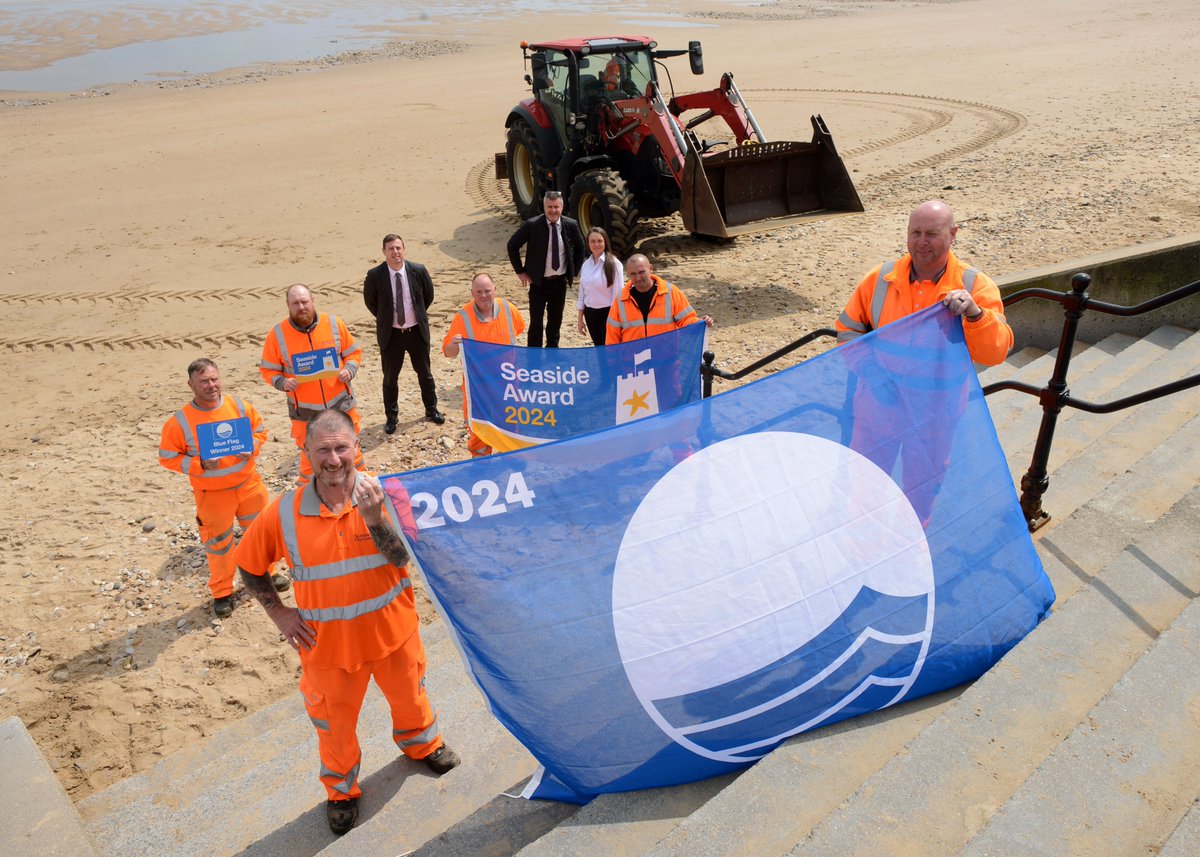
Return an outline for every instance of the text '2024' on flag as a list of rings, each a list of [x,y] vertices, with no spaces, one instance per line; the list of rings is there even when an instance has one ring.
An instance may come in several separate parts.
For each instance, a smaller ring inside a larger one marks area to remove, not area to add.
[[[966,682],[984,673],[1042,619],[1055,596],[1033,547],[957,318],[938,306],[751,384],[632,423],[531,449],[384,478],[393,500],[411,503],[418,529],[411,547],[439,608],[455,633],[467,667],[495,715],[544,767],[524,794],[583,802],[600,793],[668,785],[724,773],[751,764],[791,735]]]
[[[461,351],[465,381],[467,419],[473,432],[496,451],[521,449],[640,419],[701,398],[700,368],[706,325],[699,323],[634,342],[603,347],[541,349],[463,340]]]

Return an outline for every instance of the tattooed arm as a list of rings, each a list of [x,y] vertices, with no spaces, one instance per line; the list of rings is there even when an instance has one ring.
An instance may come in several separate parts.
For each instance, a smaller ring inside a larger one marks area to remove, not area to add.
[[[409,555],[401,537],[384,510],[385,494],[377,479],[364,477],[358,479],[354,490],[358,510],[366,523],[375,546],[388,562],[398,567],[403,567],[408,563]]]
[[[274,588],[269,574],[255,575],[239,567],[239,571],[244,586],[261,604],[286,641],[298,651],[302,648],[309,651],[316,643],[316,632],[301,618],[298,610],[283,604]]]

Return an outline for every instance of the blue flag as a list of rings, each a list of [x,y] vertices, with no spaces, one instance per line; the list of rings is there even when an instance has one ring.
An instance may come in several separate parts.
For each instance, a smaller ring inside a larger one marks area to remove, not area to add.
[[[956,317],[939,305],[754,383],[637,422],[522,451],[386,477],[389,494],[410,497],[418,529],[411,546],[442,614],[455,632],[468,669],[501,721],[544,767],[526,795],[584,802],[599,793],[668,785],[720,774],[751,764],[791,735],[978,678],[1042,619],[1055,598],[1033,546]]]
[[[700,365],[706,326],[698,323],[631,343],[601,347],[540,349],[463,339],[462,346],[468,422],[472,431],[493,449],[505,452],[637,420],[701,398]]]

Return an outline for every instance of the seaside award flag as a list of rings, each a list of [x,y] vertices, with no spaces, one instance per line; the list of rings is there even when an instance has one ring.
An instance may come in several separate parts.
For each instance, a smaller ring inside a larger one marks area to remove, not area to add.
[[[463,340],[461,353],[466,383],[467,418],[474,433],[497,451],[521,449],[642,418],[701,398],[700,367],[706,325],[698,323],[631,343],[601,347],[541,349]]]
[[[543,766],[524,794],[583,802],[600,793],[669,785],[727,772],[753,763],[789,736],[968,681],[981,675],[1040,621],[1055,597],[1035,552],[963,338],[961,322],[939,305],[759,381],[635,422],[521,451],[384,478],[389,495],[411,504],[418,528],[410,546],[491,710]]]

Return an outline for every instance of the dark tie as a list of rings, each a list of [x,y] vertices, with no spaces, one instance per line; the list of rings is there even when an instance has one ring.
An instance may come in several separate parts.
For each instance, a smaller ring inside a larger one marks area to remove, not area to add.
[[[405,322],[405,313],[403,299],[403,289],[401,276],[401,272],[397,271],[395,277],[395,302],[397,325],[403,329]]]
[[[557,224],[550,224],[551,238],[551,258],[550,260],[552,269],[557,272],[560,266],[560,255],[558,233]]]

